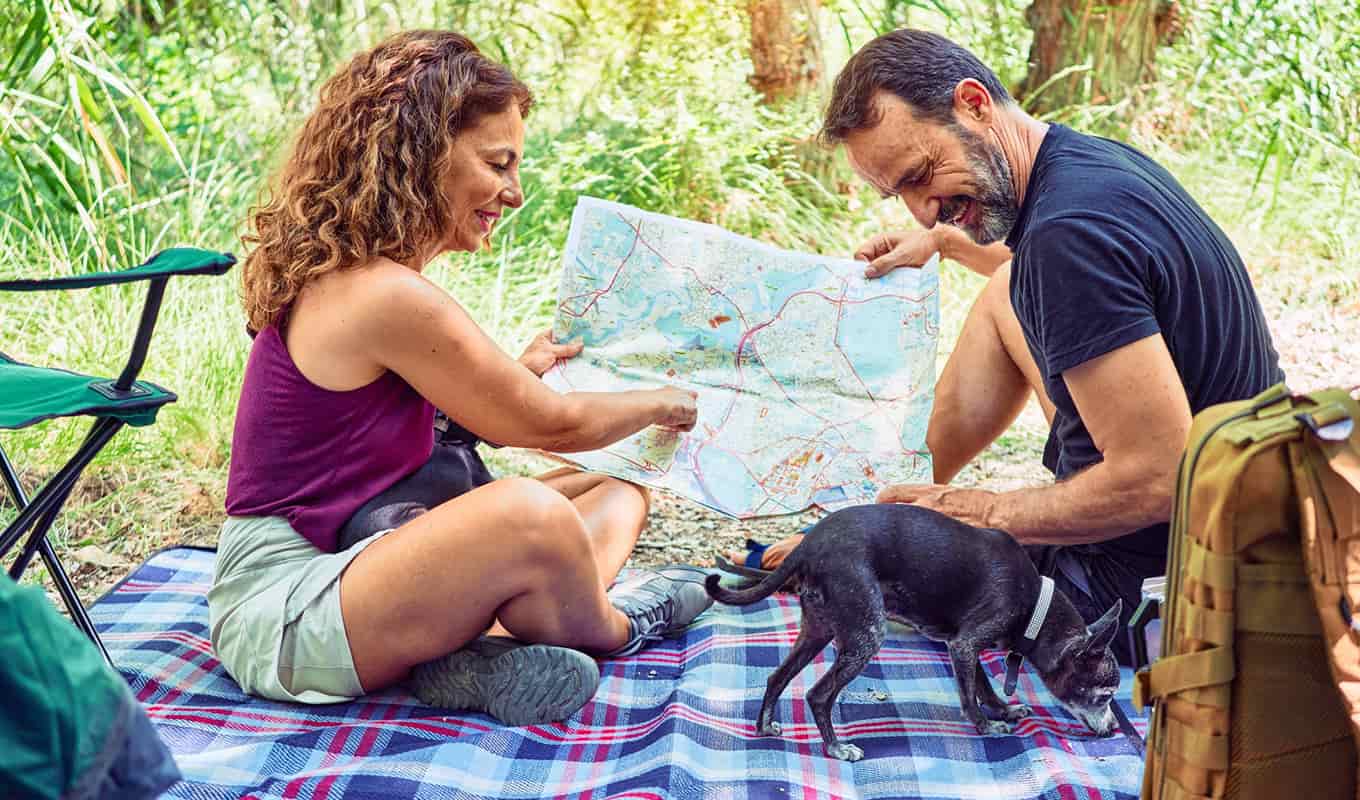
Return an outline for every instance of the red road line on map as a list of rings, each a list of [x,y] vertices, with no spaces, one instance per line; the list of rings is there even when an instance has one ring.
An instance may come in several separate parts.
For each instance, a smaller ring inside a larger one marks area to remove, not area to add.
[[[741,307],[729,298],[726,294],[707,283],[703,279],[692,267],[685,266],[681,267],[673,263],[641,237],[641,222],[635,226],[620,214],[620,218],[628,225],[633,228],[640,242],[648,249],[652,251],[661,261],[671,268],[689,272],[694,275],[696,282],[712,295],[716,295],[721,297],[730,304],[741,319],[743,325],[748,324]]]
[[[559,310],[568,315],[578,318],[582,317],[599,301],[600,297],[611,292],[615,283],[622,272],[624,267],[632,256],[637,244],[641,239],[640,227],[630,226],[635,232],[634,241],[615,271],[608,285],[602,289],[583,293],[566,299],[559,306]],[[567,302],[591,295],[595,295],[590,302],[578,313],[574,313],[566,307]]]
[[[885,299],[896,299],[919,303],[931,296],[932,291],[918,297],[898,294],[886,294],[860,300],[847,300],[848,282],[842,281],[842,295],[837,299],[816,290],[803,290],[789,295],[772,318],[754,326],[750,326],[741,307],[723,292],[708,283],[691,267],[679,267],[644,239],[641,232],[641,222],[633,223],[620,213],[614,212],[635,234],[632,244],[605,287],[569,297],[559,304],[559,311],[576,318],[583,317],[605,295],[610,293],[640,243],[655,254],[667,267],[691,273],[698,284],[712,296],[722,297],[735,311],[745,328],[735,350],[735,364],[740,381],[732,390],[740,392],[745,382],[742,355],[747,343],[757,333],[778,321],[794,298],[804,295],[820,298],[836,306],[837,315],[833,345],[843,358],[847,368],[863,388],[872,405],[871,410],[860,417],[836,423],[795,401],[781,382],[762,361],[761,366],[791,405],[827,424],[817,432],[824,433],[876,413],[887,413],[880,405],[893,405],[899,398],[881,401],[873,393],[839,342],[839,329],[847,305],[858,305]],[[699,443],[694,452],[696,479],[702,488],[706,483],[697,457],[727,425],[737,402],[735,396],[718,423],[712,428],[713,436]],[[645,472],[667,474],[670,468],[662,470],[650,462],[640,462],[612,452],[615,457]],[[764,479],[757,477],[738,456],[745,471],[766,494],[766,501],[772,499]],[[578,313],[567,308],[568,302],[590,296],[590,302]],[[866,451],[855,449],[838,449],[832,459],[840,455],[863,455]],[[904,455],[919,456],[921,452],[900,448]],[[720,446],[719,450],[735,456],[738,452]]]
[[[773,318],[747,331],[743,336],[736,349],[738,374],[745,377],[741,365],[741,353],[746,343],[757,331],[769,326],[779,319],[795,297],[806,294],[821,298],[837,306],[838,312],[835,336],[833,342],[836,350],[840,352],[849,370],[864,389],[872,404],[871,413],[878,412],[886,413],[880,406],[879,398],[875,397],[862,377],[854,367],[853,363],[838,342],[840,320],[843,315],[845,305],[858,305],[881,299],[909,299],[917,303],[929,297],[932,292],[917,298],[906,295],[884,295],[857,301],[845,300],[843,294],[841,299],[833,299],[822,293],[814,290],[804,290],[790,295]],[[765,367],[767,374],[775,385],[778,386],[790,403],[823,422],[836,426],[845,423],[833,423],[825,417],[801,406],[792,397],[769,369]]]

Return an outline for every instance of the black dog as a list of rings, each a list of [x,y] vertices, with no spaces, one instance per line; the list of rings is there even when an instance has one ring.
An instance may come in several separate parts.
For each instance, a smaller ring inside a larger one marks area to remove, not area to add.
[[[735,591],[721,586],[719,576],[710,574],[705,585],[712,598],[727,604],[748,604],[769,596],[790,578],[798,578],[802,612],[801,631],[789,655],[769,678],[758,720],[758,733],[777,736],[781,728],[773,720],[774,704],[786,686],[829,642],[836,641],[836,658],[831,670],[812,687],[807,698],[829,756],[854,762],[864,755],[858,746],[838,742],[831,721],[832,704],[843,688],[859,674],[883,644],[887,619],[906,623],[928,637],[947,642],[964,715],[982,733],[1010,733],[1012,723],[1031,713],[1027,705],[1008,705],[996,695],[978,659],[982,649],[1008,649],[1032,662],[1042,680],[1067,710],[1100,736],[1109,734],[1116,724],[1109,704],[1119,683],[1119,670],[1109,646],[1118,626],[1119,602],[1088,629],[1070,601],[1041,577],[1021,545],[1003,531],[975,528],[934,511],[901,503],[851,507],[824,517],[771,575]],[[1037,613],[1042,591],[1049,598],[1046,616]],[[981,705],[1002,719],[985,718]]]
[[[476,436],[441,414],[436,419],[436,440],[431,456],[424,465],[365,503],[354,513],[340,530],[338,549],[343,552],[353,544],[381,531],[393,529],[435,507],[494,479],[482,461],[475,447],[478,441]]]

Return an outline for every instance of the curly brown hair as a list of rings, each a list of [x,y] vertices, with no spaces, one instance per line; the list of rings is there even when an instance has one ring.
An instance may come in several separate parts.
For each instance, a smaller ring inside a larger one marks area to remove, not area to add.
[[[485,57],[467,37],[450,31],[416,30],[395,34],[369,50],[356,55],[321,87],[318,105],[307,118],[263,205],[252,208],[251,231],[241,237],[249,252],[242,270],[242,298],[250,331],[264,330],[292,303],[309,280],[335,270],[363,265],[380,256],[405,264],[443,234],[451,210],[440,186],[455,135],[485,114],[505,111],[513,101],[525,115],[533,103],[532,93],[506,67]]]

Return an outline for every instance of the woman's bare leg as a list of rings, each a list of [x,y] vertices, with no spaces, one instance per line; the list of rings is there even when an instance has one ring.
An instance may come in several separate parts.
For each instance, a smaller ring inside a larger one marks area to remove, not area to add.
[[[650,503],[650,494],[646,488],[613,477],[563,468],[536,477],[541,481],[561,493],[573,502],[585,523],[588,535],[596,555],[596,562],[602,582],[606,587],[612,583],[632,552],[642,529],[645,525]]]
[[[646,488],[611,477],[565,467],[537,476],[537,479],[572,501],[585,523],[602,585],[606,588],[612,584],[630,555],[645,524],[650,502],[650,494]],[[491,636],[512,636],[498,620],[484,634]]]
[[[564,495],[535,479],[511,478],[489,484],[432,509],[376,541],[355,558],[341,578],[341,610],[360,685],[370,692],[402,680],[413,666],[457,650],[499,619],[511,635],[526,641],[568,646],[599,653],[619,647],[629,638],[629,620],[607,600],[583,516]]]

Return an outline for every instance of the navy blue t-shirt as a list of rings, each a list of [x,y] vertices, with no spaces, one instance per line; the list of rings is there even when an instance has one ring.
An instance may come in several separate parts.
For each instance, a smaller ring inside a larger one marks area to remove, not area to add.
[[[1010,292],[1012,304],[1056,410],[1043,461],[1059,480],[1102,460],[1063,382],[1063,372],[1123,346],[1156,334],[1164,338],[1194,413],[1214,404],[1248,398],[1284,379],[1266,322],[1244,265],[1228,238],[1166,170],[1132,147],[1053,124],[1040,145],[1016,224],[1006,241],[1013,253]],[[1120,559],[1145,577],[1165,570],[1169,531],[1162,523],[1098,545],[1099,549]]]

